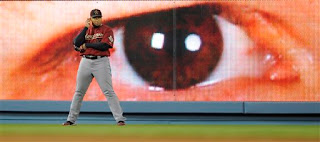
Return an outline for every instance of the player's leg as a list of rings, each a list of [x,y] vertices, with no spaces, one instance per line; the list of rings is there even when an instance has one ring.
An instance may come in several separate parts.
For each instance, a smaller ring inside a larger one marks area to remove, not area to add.
[[[95,60],[95,67],[93,71],[93,74],[97,81],[102,91],[107,98],[110,109],[111,110],[114,117],[117,122],[121,121],[125,121],[125,117],[123,117],[123,111],[120,105],[119,99],[118,98],[113,89],[112,82],[111,73],[111,69],[109,61],[109,58],[105,57],[103,58],[102,58]]]
[[[76,122],[78,116],[79,116],[81,104],[82,104],[83,98],[92,80],[93,76],[91,72],[90,63],[91,65],[92,60],[84,58],[83,57],[80,63],[77,75],[76,85],[76,89],[73,98],[70,108],[70,111],[67,120],[68,121],[75,123],[75,120]]]

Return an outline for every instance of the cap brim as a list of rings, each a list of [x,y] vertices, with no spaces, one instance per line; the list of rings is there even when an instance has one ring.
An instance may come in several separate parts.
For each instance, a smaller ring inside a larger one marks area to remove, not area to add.
[[[94,15],[90,17],[94,18],[99,17],[101,18],[103,16],[99,15]]]

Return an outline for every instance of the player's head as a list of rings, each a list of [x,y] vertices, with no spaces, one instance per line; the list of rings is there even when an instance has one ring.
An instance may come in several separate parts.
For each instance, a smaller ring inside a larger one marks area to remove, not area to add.
[[[92,11],[91,9],[90,16],[91,20],[94,26],[100,26],[102,23],[102,14],[100,10],[98,9],[93,9]]]

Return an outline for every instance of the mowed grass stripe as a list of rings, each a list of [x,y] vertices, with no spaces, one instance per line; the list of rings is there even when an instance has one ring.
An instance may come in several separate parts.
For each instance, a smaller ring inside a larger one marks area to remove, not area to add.
[[[318,125],[269,125],[128,125],[120,127],[113,125],[89,125],[67,126],[53,125],[11,124],[0,124],[0,137],[21,136],[32,136],[36,135],[41,136],[66,136],[97,137],[101,136],[118,137],[118,136],[130,138],[152,138],[188,138],[195,139],[199,138],[204,139],[209,139],[213,138],[218,139],[232,138],[235,139],[239,138],[244,139],[271,139],[294,140],[319,140],[320,130]]]

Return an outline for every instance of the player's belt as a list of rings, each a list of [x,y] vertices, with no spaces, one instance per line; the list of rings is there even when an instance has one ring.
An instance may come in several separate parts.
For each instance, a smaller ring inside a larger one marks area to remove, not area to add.
[[[107,56],[101,56],[87,55],[83,55],[84,58],[91,59],[97,59],[102,58]]]

